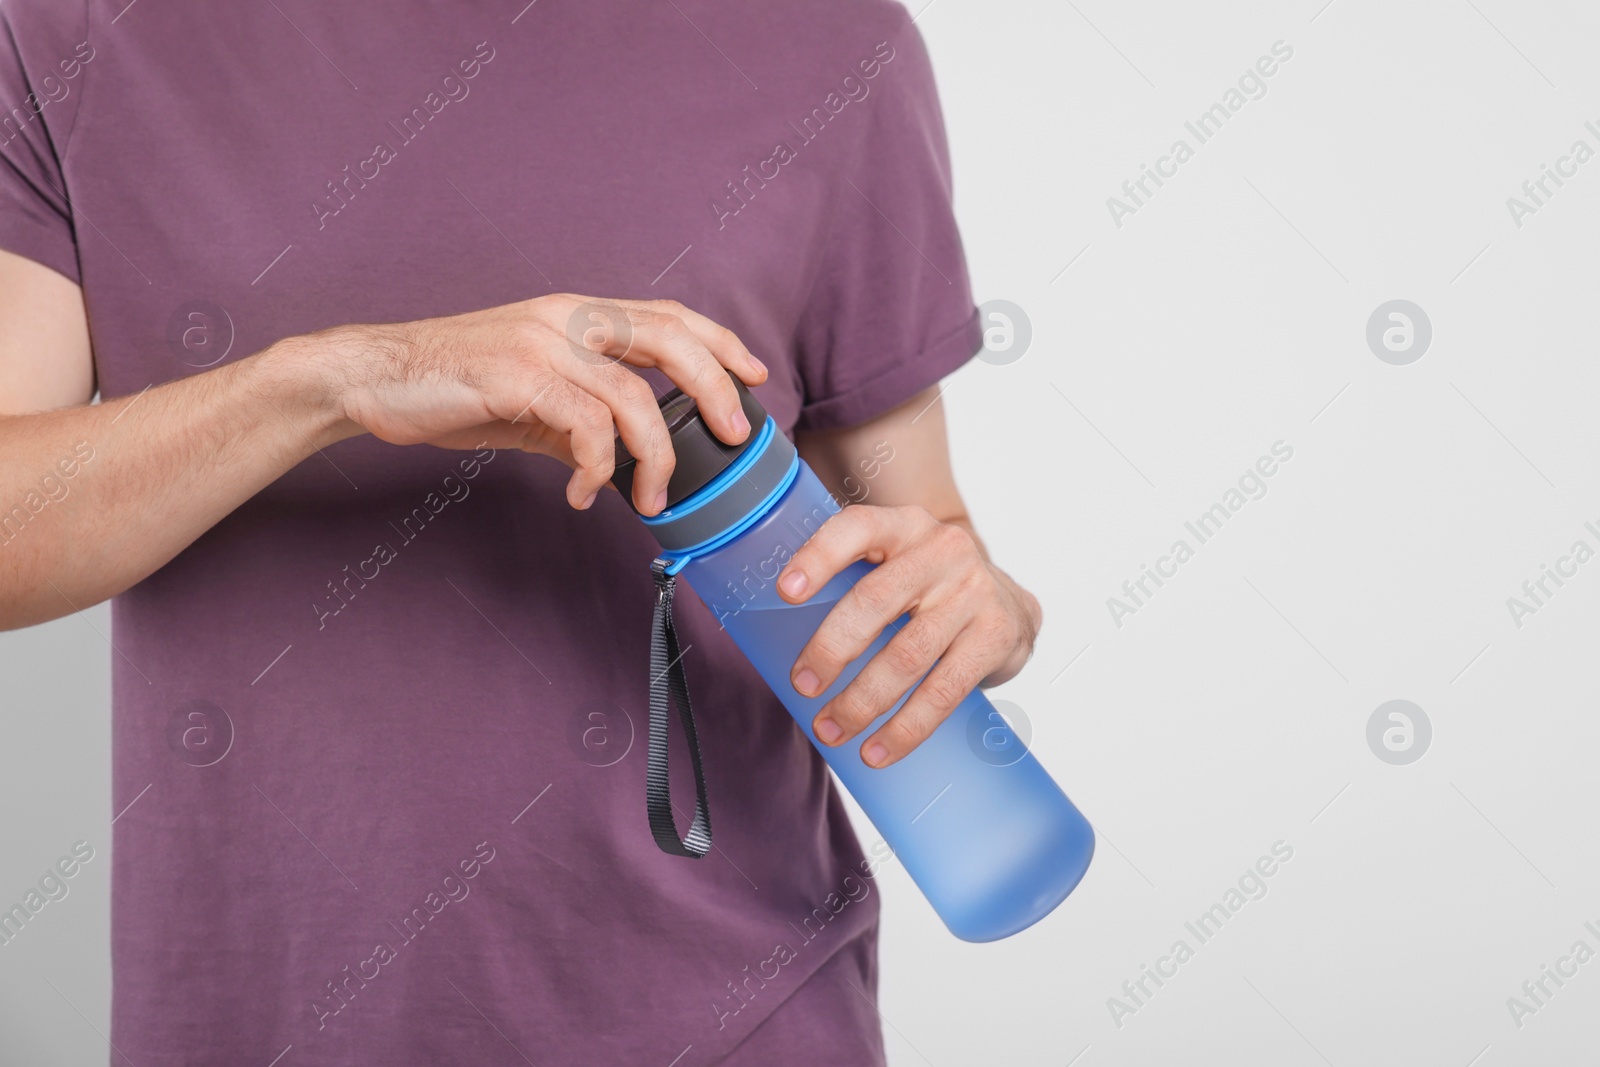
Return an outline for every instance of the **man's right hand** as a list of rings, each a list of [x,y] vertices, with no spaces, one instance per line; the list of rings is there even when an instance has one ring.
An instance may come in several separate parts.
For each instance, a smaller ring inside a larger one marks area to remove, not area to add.
[[[253,355],[93,406],[94,367],[82,293],[69,279],[32,261],[0,251],[0,630],[33,625],[114,596],[156,571],[234,509],[323,447],[366,431],[394,444],[430,443],[445,448],[515,448],[551,455],[575,468],[562,506],[588,507],[612,475],[615,431],[640,462],[634,485],[635,504],[645,515],[660,511],[675,460],[650,386],[632,368],[655,367],[698,402],[717,436],[735,444],[749,433],[727,370],[755,386],[767,373],[730,331],[672,301],[587,300],[559,294],[456,316],[387,325],[349,325],[282,340]]]
[[[618,433],[639,465],[633,488],[635,506],[647,516],[663,509],[674,459],[667,430],[650,385],[630,368],[653,366],[696,401],[714,433],[730,445],[743,441],[751,430],[727,370],[751,386],[766,380],[766,369],[729,330],[674,301],[603,300],[561,293],[462,315],[390,325],[345,326],[282,342],[267,354],[318,374],[349,435],[365,431],[394,444],[428,443],[447,448],[514,448],[551,455],[573,468],[566,497],[574,508],[588,508],[613,474],[614,438]]]

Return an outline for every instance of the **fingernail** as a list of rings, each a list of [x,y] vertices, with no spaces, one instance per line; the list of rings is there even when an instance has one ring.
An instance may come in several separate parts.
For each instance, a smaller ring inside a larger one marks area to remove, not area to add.
[[[580,510],[587,510],[593,505],[597,498],[598,494],[597,492],[590,494],[583,502],[580,506]]]
[[[803,571],[795,570],[781,578],[779,585],[782,591],[791,596],[798,597],[805,592],[807,585],[807,577]]]
[[[767,370],[766,366],[758,359],[752,355],[749,358],[753,367],[764,374]]]
[[[882,743],[872,742],[863,749],[863,757],[868,764],[875,767],[881,765],[886,759],[888,755],[887,749]]]
[[[668,492],[664,487],[656,496],[653,503],[653,509],[655,513],[659,513],[666,507],[668,496]]]
[[[741,409],[735,412],[732,420],[735,430],[741,434],[747,434],[751,427],[747,418]]]
[[[815,727],[815,732],[825,743],[832,744],[838,741],[843,733],[842,728],[833,719],[825,718],[818,721]]]
[[[794,678],[794,684],[797,691],[808,697],[816,695],[820,687],[820,678],[809,668],[802,668]]]

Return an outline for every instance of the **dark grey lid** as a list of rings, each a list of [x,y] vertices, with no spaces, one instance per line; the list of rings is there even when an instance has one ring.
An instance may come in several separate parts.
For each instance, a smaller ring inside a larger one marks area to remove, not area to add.
[[[751,430],[745,441],[737,445],[728,445],[717,438],[701,416],[694,398],[675,388],[658,401],[667,425],[677,463],[669,480],[667,506],[668,510],[692,495],[732,464],[755,442],[768,414],[744,384],[730,373]],[[615,469],[612,482],[632,509],[632,484],[637,462],[618,437],[615,443]]]

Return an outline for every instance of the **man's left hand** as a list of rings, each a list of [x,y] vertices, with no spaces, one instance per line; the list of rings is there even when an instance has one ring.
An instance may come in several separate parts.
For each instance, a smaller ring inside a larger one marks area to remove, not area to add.
[[[1008,681],[1028,662],[1042,619],[1038,600],[988,561],[979,542],[963,524],[941,522],[922,507],[851,505],[825,523],[784,568],[778,582],[779,593],[790,603],[803,603],[849,564],[862,559],[879,565],[840,599],[794,663],[790,681],[801,695],[817,697],[903,613],[911,616],[855,678],[823,707],[813,721],[814,734],[824,743],[835,747],[859,735],[915,685],[916,690],[894,716],[861,745],[861,757],[868,765],[880,768],[893,764],[930,736],[975,687]]]

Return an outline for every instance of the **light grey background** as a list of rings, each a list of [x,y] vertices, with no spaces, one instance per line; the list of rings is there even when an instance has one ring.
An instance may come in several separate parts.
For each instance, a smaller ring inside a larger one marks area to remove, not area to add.
[[[974,362],[946,383],[958,475],[994,555],[1042,598],[1048,620],[1032,665],[996,694],[1026,709],[1038,754],[1100,831],[1099,853],[1082,887],[1045,923],[1004,943],[974,947],[952,939],[898,867],[885,869],[881,1007],[894,1066],[1182,1064],[1577,1064],[1600,1006],[1600,960],[1588,962],[1518,1027],[1506,1003],[1580,939],[1600,951],[1595,834],[1600,560],[1589,562],[1518,628],[1505,603],[1580,538],[1600,550],[1594,405],[1600,386],[1592,328],[1600,159],[1590,161],[1518,229],[1505,202],[1580,139],[1600,151],[1600,79],[1593,60],[1600,15],[1592,5],[1475,0],[1123,5],[933,1],[917,17],[937,65],[955,159],[959,208],[979,301],[1009,299],[1030,315],[1032,347],[1009,365]],[[108,1003],[108,613],[101,609],[0,639],[0,901],[11,902],[79,838],[98,854],[14,944],[0,947],[0,1062],[102,1064]],[[1281,439],[1294,457],[1120,629],[1105,605],[1212,504]],[[1432,321],[1432,347],[1407,367],[1379,361],[1365,342],[1368,316],[1393,298],[1416,302]],[[1409,766],[1384,763],[1367,746],[1368,717],[1391,699],[1415,701],[1433,725],[1429,751]],[[1280,39],[1294,54],[1206,145],[1184,129]],[[1279,840],[1294,854],[1208,944],[1185,929]],[[1196,155],[1119,229],[1105,203],[1182,136]],[[1118,1026],[1107,1002],[1182,937],[1195,955]]]

